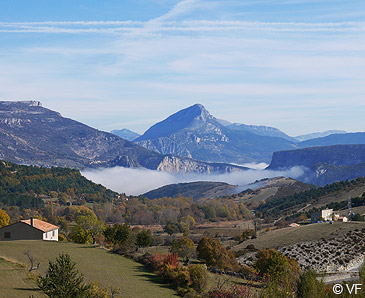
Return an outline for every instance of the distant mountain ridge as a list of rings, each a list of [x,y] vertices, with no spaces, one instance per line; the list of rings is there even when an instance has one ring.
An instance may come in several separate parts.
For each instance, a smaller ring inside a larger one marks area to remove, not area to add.
[[[353,145],[338,145],[319,147],[314,147],[302,149],[278,152],[274,152],[272,161],[268,168],[268,169],[272,170],[287,169],[296,166],[302,166],[308,169],[303,177],[299,177],[298,180],[319,185],[323,185],[347,179],[354,179],[365,175],[365,144],[357,144]]]
[[[211,164],[191,159],[169,155],[162,155],[148,150],[112,134],[97,130],[74,120],[63,117],[58,113],[43,107],[40,102],[33,101],[15,102],[2,101],[0,105],[0,159],[20,164],[36,165],[49,167],[54,166],[68,167],[80,169],[88,167],[110,167],[114,166],[133,167],[142,167],[155,170],[175,172],[186,172],[203,173],[218,172],[222,173],[246,169],[242,167],[225,164]]]
[[[124,139],[129,141],[133,141],[134,140],[140,136],[141,135],[128,129],[123,128],[125,129],[116,130],[112,130],[111,133],[116,135]]]
[[[348,132],[341,130],[328,130],[328,131],[312,133],[311,134],[307,134],[296,136],[295,139],[301,142],[306,141],[312,139],[325,137],[329,135],[336,134],[345,134]]]
[[[298,146],[300,148],[305,148],[317,146],[330,146],[334,145],[361,144],[365,144],[365,132],[359,132],[355,133],[335,134],[333,134],[324,137],[312,139],[305,141],[299,143]]]

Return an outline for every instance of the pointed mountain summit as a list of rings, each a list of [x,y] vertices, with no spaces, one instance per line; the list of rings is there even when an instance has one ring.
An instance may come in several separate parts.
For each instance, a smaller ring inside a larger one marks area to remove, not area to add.
[[[283,137],[285,134],[273,127],[271,131],[275,130],[280,133],[280,137],[266,134],[264,130],[268,131],[267,127],[258,127],[250,130],[241,128],[237,129],[237,125],[233,126],[227,121],[217,119],[208,112],[202,104],[196,104],[185,109],[181,110],[149,128],[145,133],[134,141],[136,143],[148,149],[164,154],[171,154],[212,162],[218,162],[242,164],[248,162],[270,162],[272,154],[275,151],[294,149],[294,142]],[[259,131],[262,133],[254,133],[251,131]]]
[[[203,105],[199,104],[196,104],[185,109],[181,110],[162,121],[157,123],[151,127],[140,137],[136,139],[137,142],[144,140],[156,139],[161,137],[165,137],[184,129],[189,129],[193,130],[201,127],[208,123],[213,122],[214,124],[218,124],[217,120],[207,111]]]

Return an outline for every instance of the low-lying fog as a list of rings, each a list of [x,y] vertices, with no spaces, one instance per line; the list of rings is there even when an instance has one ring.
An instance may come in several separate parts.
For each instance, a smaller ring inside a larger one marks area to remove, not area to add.
[[[225,182],[234,185],[238,185],[240,191],[246,190],[248,184],[264,178],[271,178],[281,176],[290,177],[295,179],[305,173],[303,167],[294,167],[285,171],[275,171],[259,169],[264,166],[261,164],[254,169],[245,171],[223,174],[177,174],[166,172],[161,172],[152,170],[120,167],[97,169],[88,169],[81,172],[85,177],[96,183],[101,184],[110,189],[120,193],[125,193],[128,195],[138,195],[166,185],[178,183],[200,181],[208,181]]]

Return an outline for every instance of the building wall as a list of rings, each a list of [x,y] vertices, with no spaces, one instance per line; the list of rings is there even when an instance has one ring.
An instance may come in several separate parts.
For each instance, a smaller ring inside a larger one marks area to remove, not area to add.
[[[322,215],[321,216],[327,221],[328,221],[332,220],[333,210],[334,209],[326,209],[321,211]]]
[[[46,232],[43,233],[43,240],[59,241],[58,240],[58,229],[55,230]]]
[[[27,224],[22,222],[19,222],[14,224],[4,227],[0,229],[0,240],[6,241],[9,240],[42,240],[43,238],[43,232]],[[10,238],[5,238],[5,233],[10,233]]]

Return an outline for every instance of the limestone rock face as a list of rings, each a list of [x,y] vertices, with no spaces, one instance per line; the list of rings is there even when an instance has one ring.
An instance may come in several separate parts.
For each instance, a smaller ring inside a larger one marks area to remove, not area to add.
[[[148,150],[115,135],[95,129],[76,121],[63,117],[58,113],[43,107],[39,102],[32,101],[24,102],[0,102],[0,159],[17,163],[44,166],[58,166],[82,169],[88,167],[109,167],[113,166],[134,167],[141,167],[155,170],[179,172],[205,172],[218,171],[222,172],[245,169],[239,167],[227,165],[211,165],[207,163],[182,157],[167,156]]]

